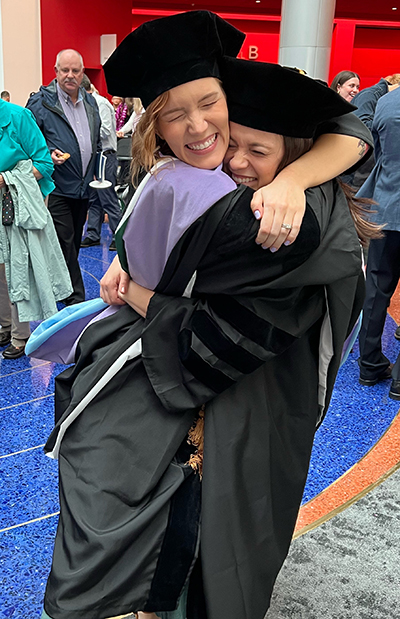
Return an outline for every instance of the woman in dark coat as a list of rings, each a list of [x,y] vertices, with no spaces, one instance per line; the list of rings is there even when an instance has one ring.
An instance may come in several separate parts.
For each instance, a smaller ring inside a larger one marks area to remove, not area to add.
[[[57,427],[47,443],[47,451],[60,457],[60,520],[45,601],[46,612],[54,619],[97,619],[134,611],[173,611],[190,577],[187,617],[214,618],[264,617],[274,581],[287,550],[303,488],[315,426],[326,410],[341,354],[342,344],[360,308],[360,255],[358,241],[346,201],[334,183],[310,191],[299,240],[276,253],[264,252],[254,242],[258,226],[248,206],[253,191],[245,186],[232,192],[230,182],[219,169],[195,169],[180,160],[164,158],[157,174],[148,174],[136,193],[133,211],[120,228],[119,254],[138,279],[161,276],[154,293],[132,281],[124,297],[130,304],[88,326],[78,343],[75,365],[58,377],[56,400]],[[169,231],[164,241],[165,258],[142,270],[135,242],[139,244],[158,206],[158,228]],[[205,404],[204,462],[201,503],[200,478],[191,466],[187,434]],[[313,100],[318,92],[328,117],[348,110],[334,94],[312,82],[296,82],[300,92],[311,90]],[[209,104],[222,103],[218,85],[207,63],[206,74],[196,76],[186,93],[193,104],[193,88],[200,81]],[[214,143],[196,128],[191,150],[214,150]],[[308,79],[278,67],[281,77]],[[174,95],[189,79],[167,85]],[[322,334],[325,345],[323,363],[318,362]],[[145,101],[147,117],[154,112]],[[201,564],[198,557],[201,527]]]

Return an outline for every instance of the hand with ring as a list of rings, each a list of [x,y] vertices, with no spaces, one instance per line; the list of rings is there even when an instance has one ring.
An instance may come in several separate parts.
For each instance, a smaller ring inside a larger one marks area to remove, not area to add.
[[[261,244],[264,249],[268,248],[273,252],[278,250],[282,244],[289,245],[294,242],[298,234],[305,211],[306,200],[305,195],[305,189],[300,183],[298,179],[286,168],[268,185],[261,188],[254,193],[251,206],[254,216],[261,221],[256,243]]]

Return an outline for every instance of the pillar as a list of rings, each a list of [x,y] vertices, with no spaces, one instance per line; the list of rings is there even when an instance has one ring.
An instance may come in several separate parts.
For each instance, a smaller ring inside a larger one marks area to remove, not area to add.
[[[40,0],[0,0],[2,27],[3,58],[4,84],[3,89],[10,91],[11,95],[11,102],[24,106],[31,91],[37,91],[41,84],[41,40],[40,17]]]
[[[280,37],[279,63],[288,66],[295,66],[306,71],[309,76],[327,81],[328,77],[335,5],[335,0],[282,0],[282,17]]]

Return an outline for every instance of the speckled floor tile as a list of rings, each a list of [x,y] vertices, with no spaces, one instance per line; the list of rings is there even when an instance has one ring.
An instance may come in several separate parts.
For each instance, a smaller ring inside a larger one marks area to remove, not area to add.
[[[14,407],[8,407],[0,412],[0,456],[5,455],[29,448],[45,442],[54,425],[54,398],[50,396],[45,399],[43,399],[23,405],[18,405]]]
[[[53,544],[58,520],[56,516],[8,531],[0,533],[0,540],[2,551],[0,555],[0,619],[39,619],[41,611],[47,577],[50,568]]]
[[[1,410],[11,405],[22,404],[50,394],[54,393],[54,380],[55,374],[50,366],[44,366],[28,373],[16,375],[10,372],[10,375],[1,377],[0,382],[2,396],[1,401]]]
[[[58,463],[44,455],[43,448],[34,450],[0,459],[0,474],[2,489],[0,503],[0,529],[14,526],[57,511],[59,510],[57,485],[58,473]]]
[[[310,466],[309,474],[303,498],[303,504],[314,497],[363,457],[388,427],[399,410],[399,403],[390,399],[388,395],[390,381],[384,381],[372,387],[361,386],[358,382],[359,371],[357,361],[359,354],[357,343],[347,361],[340,371],[336,382],[330,407],[327,416],[316,434]],[[390,359],[394,361],[400,349],[400,343],[392,336],[397,325],[389,315],[386,322],[383,347]]]
[[[398,413],[389,428],[380,439],[365,456],[326,489],[309,502],[302,506],[296,526],[296,535],[301,534],[332,517],[352,503],[356,498],[360,498],[399,467],[400,461],[400,413]]]

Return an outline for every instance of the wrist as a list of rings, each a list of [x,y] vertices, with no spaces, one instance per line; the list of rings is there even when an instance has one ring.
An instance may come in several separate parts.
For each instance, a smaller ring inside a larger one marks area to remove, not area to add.
[[[297,165],[294,165],[298,162],[294,162],[281,170],[275,178],[273,182],[276,181],[280,181],[294,185],[296,185],[300,190],[305,191],[310,185],[306,182],[307,180],[304,171]]]

